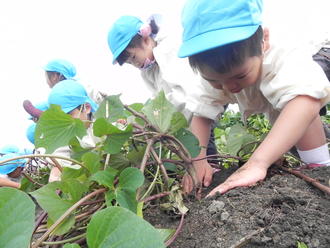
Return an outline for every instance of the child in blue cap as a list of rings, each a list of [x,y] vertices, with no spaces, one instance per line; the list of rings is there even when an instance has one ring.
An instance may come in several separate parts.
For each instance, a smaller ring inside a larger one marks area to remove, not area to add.
[[[193,114],[188,109],[188,105],[198,105],[199,108],[193,111],[195,115],[202,114],[203,110],[202,104],[199,104],[199,100],[192,96],[202,97],[201,93],[205,93],[200,88],[199,77],[193,73],[189,66],[188,60],[182,60],[177,57],[177,53],[180,41],[175,39],[175,37],[164,34],[164,23],[160,29],[159,20],[159,16],[152,16],[146,23],[134,16],[122,16],[114,22],[108,34],[108,44],[113,56],[113,63],[117,63],[120,65],[127,63],[132,65],[141,70],[141,75],[144,81],[155,97],[162,89],[167,99],[176,107],[177,111],[182,112],[191,124],[192,132],[198,137],[201,130],[195,128]],[[203,182],[204,186],[208,186],[212,180],[213,170],[206,160],[200,160],[193,164],[199,172],[199,182]],[[208,136],[205,141],[199,143],[206,143],[201,152],[200,157],[205,157],[207,144],[209,143],[207,154],[209,155],[217,153],[214,143],[210,142]],[[209,91],[213,93],[211,87],[207,85]],[[184,180],[189,177],[185,176]]]
[[[0,165],[0,186],[12,187],[16,188],[20,188],[20,183],[12,180],[14,178],[18,178],[21,174],[21,173],[27,162],[27,159],[17,159]],[[0,162],[3,161],[24,155],[27,155],[32,153],[32,151],[24,150],[25,151],[20,151],[18,147],[14,145],[8,145],[0,149]]]
[[[63,80],[75,80],[76,74],[77,74],[75,66],[70,62],[66,60],[62,59],[54,59],[50,61],[42,68],[45,70],[47,83],[49,86],[51,88],[58,83]],[[89,85],[86,85],[85,87],[87,91],[89,96],[96,102],[99,103],[103,100],[106,95],[98,90],[95,89]]]
[[[99,141],[97,137],[94,136],[92,132],[92,128],[89,121],[93,120],[92,119],[92,113],[97,110],[98,106],[88,95],[83,85],[75,80],[63,80],[55,85],[52,89],[48,97],[48,104],[49,106],[53,104],[59,105],[64,112],[71,115],[74,118],[80,119],[86,123],[87,128],[87,135],[83,137],[80,141],[81,145],[86,148],[89,147],[94,147],[97,142]],[[56,149],[53,153],[53,155],[63,156],[70,158],[71,152],[70,148],[67,146]],[[57,167],[53,167],[50,174],[49,181],[51,182],[60,180],[61,174]],[[61,166],[64,166],[77,169],[77,168],[81,168],[77,165],[73,165],[65,160],[58,160]]]
[[[47,83],[51,89],[54,85],[63,80],[69,79],[73,79],[76,75],[76,69],[74,65],[70,62],[66,60],[62,59],[55,59],[50,61],[43,67],[45,71]]]
[[[322,123],[318,111],[330,101],[330,86],[326,76],[319,65],[313,61],[311,54],[302,43],[293,47],[280,47],[270,42],[269,31],[261,27],[262,1],[258,0],[237,0],[233,1],[223,0],[214,1],[204,0],[189,0],[186,4],[182,13],[183,35],[183,41],[179,51],[179,57],[189,57],[189,62],[192,68],[211,85],[222,92],[218,97],[219,101],[237,103],[244,119],[255,113],[265,113],[273,125],[271,131],[246,163],[224,182],[210,192],[209,197],[217,192],[222,193],[239,186],[250,186],[265,178],[267,170],[273,163],[292,147],[296,146],[301,159],[307,163],[330,165],[330,158]],[[206,112],[215,110],[212,105]],[[204,133],[205,137],[210,134]]]

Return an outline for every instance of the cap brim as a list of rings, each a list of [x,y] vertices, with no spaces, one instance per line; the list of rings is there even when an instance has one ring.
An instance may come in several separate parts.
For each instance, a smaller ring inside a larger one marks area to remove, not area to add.
[[[179,50],[178,55],[181,59],[182,58],[194,55],[214,48],[232,43],[246,39],[253,35],[261,24],[256,25],[237,27],[215,30],[201,34],[190,39],[186,41],[184,41]]]
[[[113,59],[112,63],[115,64],[117,63],[117,59],[120,55],[126,48],[129,44],[131,40],[132,39],[129,39],[118,48],[113,55]]]

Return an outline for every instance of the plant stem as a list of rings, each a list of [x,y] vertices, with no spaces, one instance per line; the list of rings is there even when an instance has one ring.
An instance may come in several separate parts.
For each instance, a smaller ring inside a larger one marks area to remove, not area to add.
[[[64,171],[63,170],[62,167],[55,158],[50,158],[50,160],[54,163],[55,167],[57,167],[60,172]]]
[[[39,157],[43,158],[46,157],[51,158],[55,158],[69,161],[78,165],[85,167],[82,163],[73,159],[66,157],[54,155],[48,154],[32,154],[34,155],[30,155],[18,156],[10,159],[4,160],[0,162],[0,166],[8,162],[15,160],[27,158],[32,158]]]
[[[178,226],[178,227],[173,235],[170,239],[165,242],[165,244],[167,247],[171,245],[177,237],[181,230],[183,226],[183,223],[185,214],[183,214],[182,213],[180,222]]]
[[[144,155],[143,159],[141,163],[140,169],[143,174],[145,169],[145,168],[148,158],[149,160],[150,154],[150,150],[154,142],[154,141],[155,140],[151,139],[147,141],[147,145]]]
[[[82,234],[76,236],[65,240],[56,241],[52,242],[42,242],[43,245],[51,245],[64,244],[69,243],[73,241],[75,241],[86,236],[86,233],[82,233]]]
[[[72,206],[58,219],[55,222],[42,237],[41,237],[33,244],[32,248],[37,248],[49,235],[52,231],[54,231],[57,226],[62,223],[62,221],[71,214],[74,210],[80,206],[80,204],[93,197],[96,195],[100,194],[105,192],[106,190],[105,188],[101,188],[87,195],[81,199]]]
[[[171,192],[164,192],[154,195],[148,197],[143,200],[144,203],[146,203],[146,202],[154,200],[162,197],[167,196],[171,194]]]
[[[325,193],[326,193],[330,195],[330,187],[324,185],[320,183],[320,182],[313,178],[307,176],[300,172],[296,170],[291,169],[281,166],[280,167],[281,169],[298,177],[306,181],[307,182],[311,183],[311,184],[319,189]]]
[[[161,132],[158,128],[151,124],[149,120],[142,114],[134,110],[127,105],[124,105],[125,108],[134,115],[140,118],[150,127],[157,132],[161,133],[159,132]]]
[[[157,168],[155,176],[154,175],[153,180],[152,182],[145,193],[138,201],[142,201],[142,199],[144,199],[152,190],[153,189],[156,182],[157,178],[159,174],[159,166],[157,166]]]
[[[200,158],[193,158],[192,161],[199,161],[205,159],[212,158],[216,158],[231,159],[235,159],[240,161],[244,160],[241,157],[229,155],[213,154],[215,155],[210,155]]]
[[[38,218],[36,222],[35,227],[33,231],[33,233],[37,230],[39,226],[46,217],[48,215],[47,212],[43,211],[42,213]]]
[[[165,188],[167,191],[168,187],[169,178],[165,168],[162,162],[155,151],[153,147],[150,148],[152,149],[150,149],[153,156],[157,162],[159,167],[160,167],[164,177],[165,184]]]

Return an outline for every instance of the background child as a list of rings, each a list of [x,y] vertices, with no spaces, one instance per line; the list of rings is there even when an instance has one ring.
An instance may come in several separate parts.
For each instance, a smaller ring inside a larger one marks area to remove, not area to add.
[[[199,81],[199,78],[193,73],[189,67],[188,60],[182,60],[177,57],[177,53],[180,42],[164,33],[157,23],[157,18],[151,17],[148,23],[144,23],[138,18],[134,16],[121,16],[112,26],[108,35],[108,41],[109,47],[113,55],[113,63],[119,63],[119,65],[126,63],[130,64],[141,70],[141,75],[144,81],[154,96],[162,90],[163,90],[167,99],[175,106],[177,110],[183,113],[189,122],[192,118],[192,114],[187,107],[192,100],[195,104],[196,98],[189,96],[192,95],[202,98]],[[212,178],[213,170],[206,160],[201,160],[193,164],[198,171],[199,179],[207,187],[210,183]],[[206,148],[209,143],[208,155],[217,153],[213,140],[207,137],[206,141],[201,141],[201,145],[205,143],[199,157],[206,157]],[[200,129],[196,129],[192,120],[191,126],[192,132],[199,138]],[[203,106],[199,105],[199,111],[203,113]],[[190,177],[186,176],[184,180],[191,181]]]
[[[96,143],[99,141],[98,138],[93,135],[91,126],[89,121],[92,120],[92,113],[96,111],[99,106],[88,96],[86,91],[82,84],[74,80],[64,80],[54,85],[48,97],[48,107],[52,104],[59,105],[64,112],[71,115],[73,118],[77,118],[85,122],[87,128],[87,135],[83,137],[80,141],[81,146],[85,148],[89,148],[95,147]],[[64,147],[60,147],[51,154],[70,158],[71,152],[69,146]],[[57,167],[52,167],[49,179],[50,182],[60,180],[61,172]],[[69,161],[57,159],[61,166],[77,169],[81,167],[78,165],[73,165]]]
[[[76,69],[74,65],[70,62],[66,60],[62,59],[55,59],[50,61],[43,67],[45,71],[46,81],[50,88],[51,88],[59,82],[66,79],[75,80],[76,74]],[[85,85],[87,86],[84,86],[87,91],[89,96],[97,103],[99,103],[103,100],[106,95],[106,94],[100,92],[100,91],[94,89],[89,85]]]
[[[257,182],[264,179],[269,166],[295,145],[302,160],[307,163],[330,164],[330,157],[319,113],[320,108],[330,100],[330,86],[326,76],[319,65],[314,62],[311,55],[303,44],[279,47],[270,42],[268,29],[261,28],[262,1],[256,0],[218,1],[196,0],[189,0],[186,4],[182,13],[183,33],[183,41],[179,53],[179,57],[189,57],[190,66],[215,88],[221,90],[224,94],[217,96],[221,102],[237,102],[244,119],[255,113],[265,113],[273,124],[271,131],[246,163],[223,183],[210,192],[209,196],[218,192],[223,193],[235,187],[252,185]],[[200,117],[200,126],[207,124],[206,118]],[[210,135],[206,131],[205,136]]]
[[[20,188],[20,183],[16,181],[21,175],[21,173],[27,162],[27,159],[17,159],[0,165],[0,186],[5,186],[9,187]],[[32,151],[25,149],[21,151],[20,151],[18,147],[14,145],[8,145],[0,149],[0,162],[20,156],[25,155],[32,154]]]
[[[64,80],[76,80],[75,78],[77,73],[74,65],[70,62],[66,60],[62,59],[53,59],[46,64],[43,68],[45,72],[46,81],[50,88],[53,88],[55,85]],[[102,93],[98,90],[94,89],[89,85],[83,86],[87,91],[89,96],[94,102],[99,103],[106,97],[106,94]],[[26,135],[29,141],[34,144],[34,132],[35,124],[33,123],[29,125],[26,131]],[[46,101],[34,105],[34,107],[42,111],[48,110],[48,102]],[[32,118],[35,123],[38,120]]]

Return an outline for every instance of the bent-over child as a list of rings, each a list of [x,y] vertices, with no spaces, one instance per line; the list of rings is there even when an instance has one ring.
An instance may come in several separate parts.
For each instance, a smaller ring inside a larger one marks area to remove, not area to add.
[[[141,75],[144,81],[155,97],[162,89],[167,99],[176,107],[177,111],[183,113],[190,124],[192,132],[199,138],[200,129],[195,128],[192,112],[188,110],[188,105],[190,104],[190,100],[195,102],[196,98],[190,95],[198,95],[200,98],[199,81],[199,77],[192,72],[189,66],[188,60],[182,60],[177,57],[177,53],[180,41],[164,32],[158,21],[159,16],[153,16],[145,23],[137,17],[133,16],[123,16],[116,20],[112,26],[108,34],[108,44],[113,56],[113,63],[117,63],[120,65],[127,63],[141,70]],[[193,163],[195,167],[199,172],[199,180],[204,186],[208,186],[212,181],[213,170],[206,160],[200,160]],[[200,141],[201,144],[206,143],[202,147],[199,157],[203,157],[217,153],[213,140],[207,137],[205,141]],[[189,176],[185,176],[183,182],[192,180]],[[201,105],[199,111],[204,112]],[[206,153],[206,147],[209,149]]]
[[[262,27],[262,0],[238,0],[232,1],[220,0],[216,1],[200,0],[189,0],[186,4],[182,13],[183,39],[179,52],[179,57],[189,57],[189,62],[192,68],[199,73],[202,78],[215,88],[222,92],[218,97],[220,103],[237,103],[244,119],[254,113],[264,113],[269,119],[273,125],[269,133],[245,164],[224,182],[210,192],[209,197],[217,192],[223,193],[235,187],[252,185],[266,177],[267,168],[292,147],[296,145],[300,158],[306,163],[314,163],[326,165],[330,165],[330,158],[327,144],[319,113],[320,109],[330,101],[330,85],[325,74],[320,66],[313,60],[311,55],[301,43],[294,46],[279,46],[271,42],[268,29]],[[205,126],[205,117],[200,116],[200,124]],[[215,106],[211,106],[204,111],[211,111]],[[210,133],[204,133],[206,137]]]

